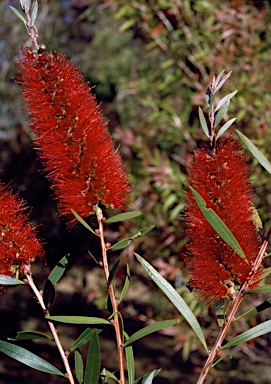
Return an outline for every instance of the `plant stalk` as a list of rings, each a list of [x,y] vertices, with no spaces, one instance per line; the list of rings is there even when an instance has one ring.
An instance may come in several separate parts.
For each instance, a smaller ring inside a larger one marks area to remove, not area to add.
[[[225,323],[222,328],[214,345],[204,366],[198,379],[197,384],[202,384],[204,381],[211,367],[213,362],[220,350],[222,343],[226,336],[228,330],[235,318],[235,314],[242,300],[245,293],[249,288],[253,279],[255,273],[259,268],[262,262],[268,243],[271,233],[271,228],[270,228],[266,237],[253,264],[250,272],[248,276],[247,280],[242,286],[238,292],[235,298],[233,299],[232,304]]]
[[[53,323],[49,321],[48,320],[48,324],[53,336],[53,340],[54,340],[58,349],[66,370],[66,372],[65,377],[69,380],[70,384],[75,384],[71,370],[68,360],[68,359],[62,346],[56,329]],[[24,272],[26,277],[29,285],[33,291],[44,312],[46,318],[50,316],[49,312],[46,308],[41,294],[37,288],[33,280],[30,268],[30,265],[28,269],[26,267],[25,265]]]
[[[125,384],[124,355],[124,349],[121,334],[121,330],[120,323],[118,315],[118,302],[116,299],[112,282],[108,286],[108,290],[114,314],[113,323],[115,329],[117,345],[119,362],[120,379],[119,382],[121,384]],[[109,268],[107,258],[107,250],[104,238],[103,219],[103,215],[102,210],[98,207],[96,211],[96,214],[99,227],[99,232],[100,240],[102,251],[102,255],[103,267],[105,275],[106,281],[108,281],[109,275]]]

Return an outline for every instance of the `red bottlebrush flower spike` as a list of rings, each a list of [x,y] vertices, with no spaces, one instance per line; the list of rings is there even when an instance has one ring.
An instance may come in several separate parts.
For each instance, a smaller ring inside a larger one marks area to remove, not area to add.
[[[245,160],[245,155],[240,144],[236,141],[231,139],[224,142],[220,142],[214,150],[207,147],[196,150],[194,154],[194,160],[189,166],[189,175],[188,184],[198,191],[206,203],[206,208],[212,208],[233,234],[244,252],[249,263],[248,264],[228,245],[218,235],[202,214],[190,190],[188,193],[188,201],[186,211],[187,228],[186,232],[190,240],[187,246],[188,252],[186,256],[186,261],[192,277],[190,283],[199,296],[211,300],[217,300],[226,296],[230,287],[234,284],[239,285],[245,282],[251,269],[250,265],[255,259],[258,253],[260,245],[258,239],[256,226],[252,216],[252,188],[248,180],[248,167]]]
[[[52,182],[52,187],[59,201],[59,213],[66,218],[71,225],[75,221],[70,209],[74,210],[83,217],[88,216],[93,210],[94,205],[99,203],[112,208],[121,208],[127,206],[130,187],[122,161],[118,152],[114,150],[114,144],[95,100],[95,96],[91,94],[88,83],[83,83],[83,77],[76,69],[73,62],[67,61],[66,55],[58,53],[49,52],[42,55],[35,56],[30,49],[23,48],[23,54],[19,61],[19,81],[23,86],[23,95],[25,103],[28,107],[27,111],[30,117],[30,127],[36,136],[35,141],[49,178]]]
[[[23,266],[28,264],[34,261],[37,256],[42,257],[43,255],[42,245],[37,239],[35,230],[28,221],[28,217],[24,214],[26,207],[25,202],[16,195],[11,194],[9,188],[0,183],[0,263],[0,274],[11,276],[15,273],[17,265],[23,270]]]

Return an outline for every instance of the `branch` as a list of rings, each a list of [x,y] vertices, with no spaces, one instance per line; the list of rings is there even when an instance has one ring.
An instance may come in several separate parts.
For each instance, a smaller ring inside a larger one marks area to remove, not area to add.
[[[48,320],[48,324],[53,336],[53,340],[54,340],[59,351],[61,357],[63,361],[66,371],[65,377],[69,380],[70,384],[74,384],[74,381],[70,366],[67,357],[59,339],[57,331],[53,323],[49,321]],[[49,312],[46,308],[41,294],[37,288],[33,280],[32,275],[30,268],[30,265],[25,267],[23,271],[27,279],[29,285],[33,291],[44,312],[46,318],[50,316]]]
[[[118,315],[118,302],[116,299],[112,282],[108,286],[108,290],[110,298],[112,305],[114,316],[113,324],[115,329],[117,344],[118,353],[119,361],[120,379],[119,384],[125,384],[124,361],[124,349],[122,340],[121,333],[120,323]],[[107,258],[107,250],[104,238],[103,221],[103,216],[102,211],[98,206],[96,213],[98,223],[99,227],[99,233],[102,252],[103,267],[105,275],[106,281],[108,281],[109,275],[109,268]]]

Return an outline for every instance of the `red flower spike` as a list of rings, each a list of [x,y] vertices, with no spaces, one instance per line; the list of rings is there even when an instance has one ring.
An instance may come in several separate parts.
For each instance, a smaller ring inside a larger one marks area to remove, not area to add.
[[[25,212],[26,207],[25,202],[16,195],[12,194],[7,186],[0,183],[0,274],[11,276],[15,273],[17,265],[23,270],[24,265],[27,265],[34,261],[36,257],[41,257],[44,255],[41,244],[36,237],[36,230],[31,225]]]
[[[245,282],[250,271],[251,266],[257,255],[260,247],[255,223],[252,217],[252,188],[248,181],[248,167],[245,160],[246,158],[240,144],[236,141],[231,139],[217,144],[216,148],[212,150],[208,147],[196,150],[194,154],[194,160],[189,166],[189,175],[188,184],[198,191],[206,203],[206,208],[212,208],[235,236],[246,256],[248,264],[228,245],[220,238],[212,227],[206,220],[197,205],[191,191],[188,191],[188,199],[186,211],[187,228],[186,232],[190,240],[187,246],[188,252],[186,256],[186,261],[192,277],[190,283],[200,297],[213,301],[226,296],[230,287],[234,284],[239,285]],[[256,278],[260,274],[258,271]]]
[[[128,197],[131,188],[119,153],[114,150],[114,143],[107,129],[107,124],[103,123],[103,117],[99,110],[94,95],[90,93],[89,83],[83,83],[83,77],[76,69],[73,62],[67,61],[66,55],[49,52],[36,57],[30,49],[22,48],[23,56],[18,60],[20,77],[17,81],[23,85],[23,98],[28,107],[27,111],[30,117],[30,126],[36,137],[35,142],[41,158],[43,161],[54,191],[59,202],[59,210],[61,215],[65,217],[70,225],[76,221],[72,214],[71,209],[75,210],[80,216],[85,217],[92,212],[95,205],[99,203],[112,208],[122,208],[128,205]]]

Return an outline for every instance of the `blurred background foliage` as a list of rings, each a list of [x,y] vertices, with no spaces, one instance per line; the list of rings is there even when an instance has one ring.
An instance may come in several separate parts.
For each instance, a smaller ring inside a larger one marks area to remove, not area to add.
[[[79,66],[86,80],[91,82],[112,134],[127,166],[133,186],[131,209],[143,211],[143,215],[137,219],[107,228],[107,240],[113,242],[137,232],[140,228],[155,224],[155,229],[144,237],[139,237],[120,254],[124,263],[117,276],[116,286],[121,288],[125,271],[124,264],[129,261],[132,271],[132,281],[129,293],[122,309],[128,334],[155,319],[159,320],[179,316],[133,260],[134,249],[153,264],[179,291],[194,311],[205,331],[208,344],[212,345],[218,331],[211,308],[197,301],[186,287],[188,276],[182,257],[186,242],[184,214],[187,164],[195,147],[201,144],[205,137],[199,125],[198,105],[205,109],[205,92],[209,82],[210,69],[216,64],[217,73],[224,69],[233,73],[221,93],[221,97],[237,88],[239,93],[232,99],[227,118],[237,117],[235,126],[251,139],[270,160],[271,93],[271,8],[270,1],[218,0],[151,0],[147,1],[105,0],[40,0],[37,24],[40,33],[39,42],[44,43],[48,49],[63,52]],[[31,46],[23,25],[9,9],[8,4],[18,8],[17,0],[0,1],[0,97],[0,176],[2,181],[10,183],[15,191],[19,191],[32,208],[31,219],[35,225],[42,224],[38,230],[45,243],[47,266],[40,260],[34,268],[36,279],[40,285],[52,266],[65,254],[71,253],[70,266],[66,276],[58,286],[58,299],[53,308],[55,314],[103,313],[106,292],[102,274],[88,254],[88,250],[95,254],[97,246],[96,240],[78,225],[69,233],[59,218],[49,185],[40,171],[41,166],[31,145],[32,141],[20,96],[20,88],[14,80],[20,44]],[[194,382],[206,356],[186,323],[181,322],[180,326],[165,330],[164,334],[146,338],[136,346],[137,376],[152,369],[163,367],[156,383]],[[269,352],[270,335],[234,349],[232,360],[227,359],[216,366],[206,383],[270,383]],[[19,300],[21,290],[10,288],[0,299],[1,311],[7,320],[1,324],[1,338],[15,336],[15,332],[28,326],[40,330],[40,320],[30,324],[28,311],[33,313],[35,306]],[[255,189],[255,201],[266,230],[270,225],[271,182],[269,177],[256,162],[248,156],[252,171],[251,181]],[[43,382],[49,381],[45,375],[20,367],[21,377],[17,376],[7,361],[0,370],[0,382],[9,383]],[[233,325],[232,334],[238,333],[268,318],[270,312],[266,311],[261,315]],[[109,335],[103,355],[108,369],[115,367]],[[68,345],[77,332],[60,326],[60,332],[66,332]],[[247,305],[259,304],[264,298],[251,297],[246,300]],[[111,259],[112,264],[121,252],[112,252]],[[226,135],[235,133],[233,126]],[[17,318],[12,327],[9,319]],[[35,318],[40,319],[39,307]],[[38,348],[33,342],[32,349]]]

